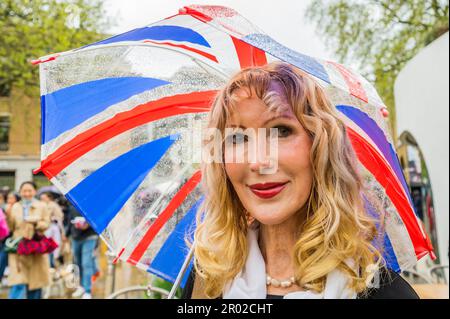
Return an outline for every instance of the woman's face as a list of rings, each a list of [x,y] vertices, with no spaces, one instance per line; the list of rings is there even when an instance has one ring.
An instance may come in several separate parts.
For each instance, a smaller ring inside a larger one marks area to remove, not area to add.
[[[50,202],[50,199],[47,194],[44,193],[40,195],[40,200],[47,203]]]
[[[29,200],[33,199],[36,194],[36,191],[32,185],[28,184],[24,184],[20,190],[20,196],[24,199]]]
[[[11,193],[9,193],[7,197],[7,203],[9,204],[13,204],[17,202],[15,195]]]
[[[261,173],[260,168],[269,169],[271,164],[267,157],[258,155],[265,142],[268,150],[268,139],[257,138],[256,147],[245,148],[247,152],[256,152],[256,161],[250,161],[246,155],[244,162],[236,163],[232,150],[242,143],[246,146],[249,142],[250,135],[236,133],[225,136],[225,145],[224,156],[226,173],[243,205],[250,215],[265,225],[275,225],[280,224],[293,217],[305,204],[309,197],[313,179],[312,167],[310,161],[310,153],[312,142],[311,138],[300,123],[284,98],[281,108],[281,113],[272,112],[259,98],[245,98],[245,93],[237,91],[236,95],[244,97],[237,103],[231,118],[227,124],[227,128],[234,127],[240,127],[244,130],[251,128],[256,132],[255,137],[259,134],[258,128],[266,128],[266,132],[271,128],[278,128],[278,159],[275,167],[270,174]],[[283,96],[281,87],[274,82],[269,89]],[[267,183],[275,183],[271,185]]]

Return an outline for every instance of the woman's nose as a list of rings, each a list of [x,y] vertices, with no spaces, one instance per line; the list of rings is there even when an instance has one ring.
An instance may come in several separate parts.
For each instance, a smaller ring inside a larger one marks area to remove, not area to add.
[[[255,172],[260,173],[265,170],[270,168],[271,166],[271,161],[269,157],[264,156],[261,160],[261,158],[257,158],[256,160],[252,161],[249,162],[249,167],[252,172]]]
[[[277,170],[278,162],[277,158],[278,154],[277,152],[269,152],[266,148],[262,151],[257,151],[249,160],[248,164],[251,171],[261,174],[268,174],[275,173]]]

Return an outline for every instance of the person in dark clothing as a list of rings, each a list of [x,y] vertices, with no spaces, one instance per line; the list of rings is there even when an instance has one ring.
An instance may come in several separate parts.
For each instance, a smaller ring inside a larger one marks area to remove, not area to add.
[[[7,262],[8,258],[4,248],[4,244],[8,236],[4,238],[3,239],[0,234],[0,287],[2,284],[2,280],[4,273],[5,270],[7,266]],[[7,203],[7,195],[5,191],[0,190],[0,222],[1,222],[3,217],[5,221],[6,219],[6,215],[4,215],[5,210]]]
[[[3,203],[1,206],[1,208],[6,215],[10,213],[13,204],[21,200],[19,194],[12,192],[6,192],[6,190],[0,193],[0,199]],[[12,234],[0,241],[0,286],[4,275],[5,270],[8,265],[8,256],[5,250],[5,242]]]
[[[98,235],[94,230],[74,207],[70,204],[68,204],[67,210],[70,221],[70,225],[68,228],[68,232],[67,236],[71,238],[72,251],[74,259],[74,263],[78,266],[80,272],[81,284],[75,291],[72,296],[76,298],[91,299],[92,279],[98,270],[97,268],[95,250],[98,244]]]
[[[357,295],[357,299],[419,299],[418,295],[408,282],[397,273],[391,270],[385,268],[381,268],[379,274],[379,283],[372,288],[369,288],[365,291]],[[196,278],[195,269],[192,269],[189,276],[182,293],[181,299],[192,299],[196,295],[201,297],[202,292],[194,292],[194,285]],[[283,299],[283,295],[270,295],[266,295],[266,299]]]
[[[70,223],[69,223],[67,231],[67,235],[71,237],[71,239],[79,240],[83,240],[88,238],[92,236],[98,236],[94,229],[85,221],[81,214],[77,211],[75,207],[69,203],[67,210]]]

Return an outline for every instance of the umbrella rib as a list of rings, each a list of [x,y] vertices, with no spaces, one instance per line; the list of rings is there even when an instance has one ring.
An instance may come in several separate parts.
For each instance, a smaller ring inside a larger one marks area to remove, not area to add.
[[[128,261],[133,264],[137,264],[145,253],[152,242],[157,235],[167,222],[173,215],[175,212],[197,186],[200,181],[201,177],[201,171],[196,171],[186,182],[181,188],[173,197],[167,205],[159,215],[157,219],[151,224],[139,242],[134,248],[127,260]]]
[[[229,76],[224,72],[221,70],[217,68],[212,67],[211,65],[207,64],[204,62],[200,60],[194,59],[196,58],[191,57],[192,61],[195,63],[206,72],[208,73],[212,73],[203,66],[198,62],[201,62],[207,65],[208,67],[213,69],[213,70],[218,72],[224,80],[227,80]]]
[[[188,267],[193,256],[195,242],[193,242],[188,254],[182,266],[172,287],[167,299],[173,299],[175,295],[177,289],[180,284],[183,277]]]
[[[142,219],[138,225],[122,247],[121,251],[127,248],[130,243],[134,237],[136,235],[141,231],[146,223],[153,220],[157,219],[158,218],[157,214],[156,217],[153,212],[152,215],[148,218],[142,218]],[[173,181],[172,184],[167,187],[168,189],[177,181],[181,180],[182,178],[189,169],[191,169],[191,166],[186,166],[178,175]],[[155,202],[149,210],[149,213],[154,211],[158,206],[163,199],[164,196],[160,196]]]

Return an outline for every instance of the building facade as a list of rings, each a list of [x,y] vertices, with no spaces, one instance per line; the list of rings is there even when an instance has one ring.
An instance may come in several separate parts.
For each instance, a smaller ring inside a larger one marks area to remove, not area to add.
[[[448,266],[449,242],[449,116],[449,34],[448,32],[422,50],[409,62],[400,73],[395,83],[395,95],[396,103],[398,142],[398,152],[411,192],[416,211],[431,239],[438,258],[436,262]]]
[[[7,187],[12,190],[17,190],[21,183],[25,181],[32,180],[36,182],[39,186],[49,185],[50,184],[45,176],[41,175],[33,175],[32,170],[40,166],[40,161],[40,102],[38,97],[30,97],[19,90],[14,90],[7,96],[0,96],[0,188]]]

